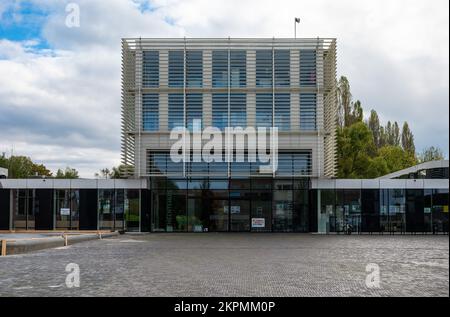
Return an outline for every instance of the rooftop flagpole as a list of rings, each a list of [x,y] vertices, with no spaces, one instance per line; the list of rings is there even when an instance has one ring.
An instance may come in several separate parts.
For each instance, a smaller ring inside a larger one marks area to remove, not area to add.
[[[294,22],[294,38],[296,39],[297,36],[296,35],[297,32],[296,31],[297,23],[300,23],[300,18],[295,17]]]

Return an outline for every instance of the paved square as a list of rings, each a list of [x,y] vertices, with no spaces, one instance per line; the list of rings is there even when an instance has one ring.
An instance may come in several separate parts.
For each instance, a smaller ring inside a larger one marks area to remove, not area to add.
[[[449,296],[449,236],[330,236],[303,234],[210,234],[167,234],[123,235],[116,238],[90,241],[63,248],[52,249],[21,255],[0,257],[0,296]],[[369,262],[379,265],[381,282],[379,290],[366,288],[366,266]],[[81,284],[79,288],[67,288],[65,266],[70,263],[79,264]]]

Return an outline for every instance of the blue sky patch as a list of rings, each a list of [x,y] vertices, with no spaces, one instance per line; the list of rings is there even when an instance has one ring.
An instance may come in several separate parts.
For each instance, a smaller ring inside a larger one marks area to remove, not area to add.
[[[45,23],[49,13],[45,8],[41,8],[29,3],[22,2],[19,4],[10,4],[2,14],[0,18],[0,39],[6,39],[12,41],[16,41],[37,40],[38,44],[33,48],[40,49],[45,49],[49,48],[49,44],[47,42],[42,36],[42,29]]]

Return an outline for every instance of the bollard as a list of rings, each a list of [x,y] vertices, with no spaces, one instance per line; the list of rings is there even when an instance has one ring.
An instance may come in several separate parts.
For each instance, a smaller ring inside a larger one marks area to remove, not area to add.
[[[6,256],[6,242],[8,241],[4,240],[1,240],[1,253],[0,255],[2,256]]]
[[[63,235],[64,241],[64,246],[68,246],[68,238],[66,234]]]

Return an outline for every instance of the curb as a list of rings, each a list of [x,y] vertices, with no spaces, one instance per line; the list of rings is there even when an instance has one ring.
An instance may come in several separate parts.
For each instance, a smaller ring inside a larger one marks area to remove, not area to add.
[[[0,242],[2,251],[0,255],[10,255],[21,254],[45,249],[52,248],[61,247],[74,244],[92,240],[115,237],[120,234],[116,232],[105,233],[92,234],[64,235],[54,237],[35,239],[9,240],[1,240]]]

